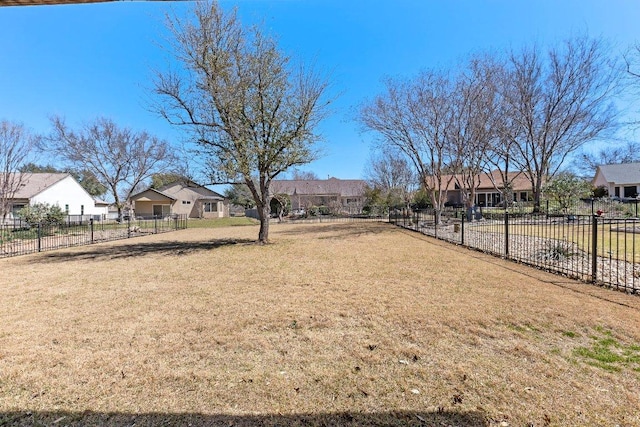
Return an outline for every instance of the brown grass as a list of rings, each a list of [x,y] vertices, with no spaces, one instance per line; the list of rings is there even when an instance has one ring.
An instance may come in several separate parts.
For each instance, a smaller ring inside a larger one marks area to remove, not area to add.
[[[256,227],[189,230],[0,261],[0,425],[471,425],[640,425],[640,298],[575,282],[447,244],[384,224],[271,225],[273,245],[255,245]],[[604,339],[620,358],[604,362],[588,355]]]

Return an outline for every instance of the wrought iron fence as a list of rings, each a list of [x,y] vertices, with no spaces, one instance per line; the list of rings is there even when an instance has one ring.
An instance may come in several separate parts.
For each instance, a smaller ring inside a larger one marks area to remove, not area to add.
[[[396,209],[390,213],[390,222],[437,238],[547,270],[588,282],[603,285],[632,293],[640,292],[640,219],[636,217],[624,218],[611,217],[598,208],[594,215],[580,214],[544,214],[500,212],[479,214],[460,210],[445,210],[437,219],[435,210],[410,211],[406,209]]]
[[[170,217],[156,217],[129,219],[119,223],[115,221],[103,221],[92,218],[81,218],[69,219],[59,224],[29,224],[23,221],[16,220],[9,223],[0,225],[0,257],[7,257],[27,254],[75,246],[87,245],[95,243],[129,238],[152,234],[162,233],[187,228],[187,215],[174,215]]]

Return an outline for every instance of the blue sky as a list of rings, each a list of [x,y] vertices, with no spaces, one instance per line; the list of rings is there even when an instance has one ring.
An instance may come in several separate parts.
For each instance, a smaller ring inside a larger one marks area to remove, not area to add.
[[[266,29],[278,37],[283,51],[305,62],[311,62],[332,76],[334,94],[341,94],[333,106],[333,115],[321,124],[324,157],[301,169],[313,171],[321,177],[361,178],[374,135],[360,133],[352,112],[359,104],[381,92],[381,78],[388,76],[413,76],[422,68],[453,67],[472,52],[501,50],[534,42],[546,45],[580,33],[605,38],[613,45],[613,53],[619,54],[640,39],[640,1],[634,0],[348,0],[221,0],[221,5],[226,8],[237,6],[242,21],[247,24],[262,22]],[[21,122],[35,133],[46,133],[49,128],[48,117],[55,114],[64,116],[72,127],[100,116],[110,117],[120,125],[147,131],[178,145],[183,144],[182,135],[149,110],[150,78],[154,69],[165,69],[168,56],[164,18],[165,13],[184,14],[191,6],[190,2],[122,2],[56,6],[0,7],[0,118]],[[47,163],[47,159],[38,159],[38,163]]]

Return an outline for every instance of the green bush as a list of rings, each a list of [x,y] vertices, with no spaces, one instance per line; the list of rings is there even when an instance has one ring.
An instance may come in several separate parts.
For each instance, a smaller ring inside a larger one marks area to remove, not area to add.
[[[51,205],[47,203],[36,203],[31,205],[27,205],[18,212],[18,216],[24,219],[28,224],[33,225],[41,224],[42,225],[58,225],[64,222],[65,214],[58,205]]]

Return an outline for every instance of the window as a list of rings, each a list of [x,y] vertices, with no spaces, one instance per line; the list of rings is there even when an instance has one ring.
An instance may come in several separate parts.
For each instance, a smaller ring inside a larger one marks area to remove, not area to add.
[[[217,212],[218,210],[218,203],[216,202],[204,202],[203,204],[204,212]]]
[[[67,204],[65,204],[65,214],[68,215],[69,215],[69,205]]]
[[[182,203],[183,205],[187,205],[191,204],[191,201],[187,200],[183,200]]]
[[[620,187],[616,186],[614,189],[614,194],[616,197],[620,197]]]
[[[520,200],[523,201],[527,201],[527,192],[520,192]]]
[[[12,214],[15,218],[16,217],[18,216],[18,212],[26,206],[23,204],[15,204],[13,205],[12,206]]]
[[[80,215],[84,215],[84,205],[81,205],[80,208]]]
[[[157,217],[164,217],[170,215],[170,205],[152,205],[152,211],[154,216]]]
[[[633,198],[634,198],[638,195],[636,186],[625,186],[624,189],[624,197]]]

